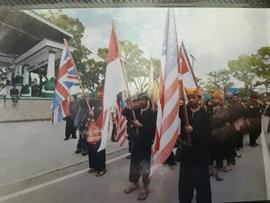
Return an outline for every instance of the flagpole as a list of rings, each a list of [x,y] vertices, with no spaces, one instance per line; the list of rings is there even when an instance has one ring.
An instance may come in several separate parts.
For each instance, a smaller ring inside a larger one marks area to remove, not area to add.
[[[74,59],[73,58],[71,54],[70,55],[74,63],[77,75],[79,81],[80,87],[82,90],[83,97],[87,105],[89,113],[89,114],[92,118],[94,115],[89,103],[89,102],[85,95],[85,91],[83,86],[81,78],[78,71],[77,70]],[[68,52],[70,52],[69,47],[65,38],[64,39],[64,44],[66,45]]]
[[[174,25],[175,27],[176,36],[176,40],[177,44],[176,42],[177,55],[178,71],[179,71],[180,64],[179,57],[179,47],[177,34],[176,21],[174,10],[173,8]],[[185,102],[186,104],[185,97],[183,97],[184,102],[183,107],[184,105],[184,109],[185,125],[188,126],[189,126],[189,122],[187,108]],[[191,144],[191,138],[189,134],[187,134],[187,142],[190,146]],[[184,85],[181,85],[180,82],[181,84],[180,80],[179,83],[179,87],[181,87],[181,91],[184,93],[185,92],[184,89]],[[181,83],[183,84],[183,82]]]

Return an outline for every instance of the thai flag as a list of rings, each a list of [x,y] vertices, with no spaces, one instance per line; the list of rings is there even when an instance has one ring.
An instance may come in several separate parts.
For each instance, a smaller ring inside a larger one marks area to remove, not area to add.
[[[69,91],[71,87],[75,86],[80,84],[75,64],[69,50],[67,42],[65,40],[63,51],[61,57],[59,70],[57,79],[56,84],[54,96],[52,104],[52,123],[55,124],[61,121],[70,114],[69,109]]]

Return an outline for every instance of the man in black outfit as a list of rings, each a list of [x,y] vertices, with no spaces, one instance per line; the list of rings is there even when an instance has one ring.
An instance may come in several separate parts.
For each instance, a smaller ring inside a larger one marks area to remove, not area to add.
[[[149,105],[150,98],[145,94],[139,95],[139,100],[140,108],[135,110],[136,118],[138,120],[133,120],[133,125],[138,129],[138,133],[134,141],[134,144],[131,156],[130,171],[129,176],[129,180],[131,183],[131,185],[123,191],[127,194],[130,193],[139,188],[139,180],[142,175],[143,182],[143,187],[141,190],[137,199],[140,200],[145,200],[147,197],[149,192],[148,188],[149,182],[150,167],[151,153],[151,147],[153,143],[155,134],[156,122],[156,115],[152,110]]]
[[[127,127],[128,141],[129,151],[130,155],[126,158],[129,159],[131,159],[131,155],[133,150],[134,143],[136,136],[137,135],[135,126],[133,124],[133,119],[134,121],[132,110],[133,112],[134,105],[133,107],[133,102],[131,102],[131,99],[127,99],[126,101],[127,103],[127,107],[124,108],[122,112],[122,116],[123,114],[126,118],[127,120]]]
[[[201,107],[200,102],[201,96],[201,92],[199,88],[191,88],[185,90],[188,98],[187,113],[189,124],[187,125],[185,118],[183,109],[180,110],[181,127],[180,144],[181,142],[180,163],[179,188],[179,199],[180,203],[190,203],[193,198],[194,188],[196,191],[196,199],[198,203],[212,203],[211,195],[211,191],[210,180],[208,173],[209,154],[208,145],[209,136],[210,132],[209,127],[209,114],[205,109]]]
[[[76,139],[76,129],[74,125],[74,118],[76,114],[76,101],[77,97],[75,96],[71,96],[70,99],[69,107],[70,115],[65,118],[66,122],[65,135],[65,140],[67,140],[71,137],[69,136],[72,135],[72,138]]]
[[[261,105],[259,100],[258,99],[257,95],[253,94],[252,96],[251,94],[251,99],[248,105],[247,112],[248,110],[248,118],[250,125],[249,132],[250,142],[250,146],[252,147],[256,147],[258,144],[256,142],[261,133]]]
[[[89,117],[89,110],[86,101],[87,99],[90,103],[88,92],[89,91],[85,91],[83,98],[79,101],[78,102],[75,109],[76,113],[74,120],[74,127],[79,130],[79,139],[77,144],[77,148],[75,152],[76,153],[82,153],[83,156],[88,154],[88,150],[87,145],[85,133],[87,126],[87,121]]]

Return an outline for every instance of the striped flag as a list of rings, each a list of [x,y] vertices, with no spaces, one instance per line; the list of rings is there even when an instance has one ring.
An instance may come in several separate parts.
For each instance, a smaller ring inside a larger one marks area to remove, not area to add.
[[[112,26],[111,38],[110,39],[108,54],[108,64],[106,68],[105,80],[104,89],[103,108],[102,137],[101,143],[99,148],[98,151],[105,149],[108,136],[111,135],[111,129],[109,124],[111,107],[112,109],[115,105],[116,98],[118,94],[126,89],[125,85],[125,81],[123,72],[122,65],[120,50],[120,46],[114,24]]]
[[[67,116],[70,114],[69,109],[69,90],[74,86],[79,85],[79,80],[75,64],[69,50],[67,42],[65,40],[63,51],[61,57],[59,70],[57,79],[56,84],[55,91],[52,103],[52,123],[55,124],[61,121]]]
[[[122,146],[125,144],[125,143],[127,139],[127,121],[126,117],[122,114],[123,109],[126,107],[126,104],[123,97],[122,93],[121,93],[117,96],[116,113],[116,117],[115,115],[116,123],[115,140],[119,142],[121,147]]]
[[[171,152],[174,147],[178,137],[180,133],[180,120],[178,115],[179,113],[179,107],[178,103],[179,97],[178,72],[178,57],[176,29],[174,14],[174,10],[168,9],[166,20],[162,53],[161,75],[160,76],[159,91],[158,110],[157,117],[156,132],[155,139],[153,147],[153,164],[151,168],[151,174],[164,163],[164,162],[169,156]]]

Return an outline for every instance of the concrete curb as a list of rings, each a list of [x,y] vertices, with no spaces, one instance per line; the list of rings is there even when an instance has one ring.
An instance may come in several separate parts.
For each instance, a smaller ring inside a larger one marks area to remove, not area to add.
[[[3,123],[15,123],[30,122],[45,121],[49,121],[52,119],[48,118],[42,118],[38,119],[28,119],[14,120],[7,120],[1,121],[0,119],[0,124]]]

